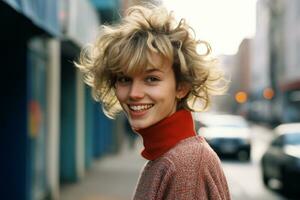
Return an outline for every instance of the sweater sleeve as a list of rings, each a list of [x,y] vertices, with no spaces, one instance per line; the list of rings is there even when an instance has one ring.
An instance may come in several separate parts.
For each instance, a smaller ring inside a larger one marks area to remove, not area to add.
[[[206,193],[209,200],[231,200],[230,195],[226,178],[223,171],[219,157],[216,154],[207,144],[207,148],[204,148],[203,153],[203,158],[202,173],[203,173],[201,177],[204,184],[204,188],[205,192]]]
[[[173,199],[174,193],[171,188],[170,185],[173,181],[174,170],[175,171],[173,163],[171,162],[167,159],[160,159],[159,162],[151,162],[147,164],[143,171],[141,175],[136,189],[135,194],[133,199],[136,200],[156,200]]]

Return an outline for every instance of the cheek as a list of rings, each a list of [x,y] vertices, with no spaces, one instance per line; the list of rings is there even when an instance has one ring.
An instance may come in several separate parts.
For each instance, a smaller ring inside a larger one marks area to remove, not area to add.
[[[170,99],[175,99],[176,97],[176,86],[174,81],[171,81],[167,84],[166,85],[164,88],[166,89],[163,91],[163,94],[169,98]]]
[[[174,87],[171,85],[168,85],[161,87],[151,91],[152,97],[160,101],[162,101],[166,103],[169,103],[174,102],[172,101],[176,99],[176,94],[175,85]]]
[[[127,89],[124,87],[117,87],[115,91],[116,96],[119,101],[122,101],[126,100],[127,93]]]

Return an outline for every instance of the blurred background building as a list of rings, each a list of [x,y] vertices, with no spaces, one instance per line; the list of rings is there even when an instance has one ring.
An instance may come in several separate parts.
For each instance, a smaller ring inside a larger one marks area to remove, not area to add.
[[[241,43],[237,54],[232,56],[224,55],[220,56],[221,62],[225,69],[231,75],[231,86],[226,102],[230,102],[226,107],[227,111],[242,114],[251,120],[258,122],[262,122],[273,125],[289,122],[300,122],[300,59],[298,55],[300,44],[300,33],[299,29],[300,13],[300,2],[296,0],[258,0],[256,12],[256,33],[254,38],[244,39]]]

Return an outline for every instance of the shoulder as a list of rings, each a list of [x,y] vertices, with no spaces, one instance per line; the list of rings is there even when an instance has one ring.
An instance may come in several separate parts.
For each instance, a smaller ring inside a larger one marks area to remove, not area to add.
[[[161,156],[161,157],[157,159],[152,161],[148,161],[144,167],[141,174],[141,177],[144,177],[142,178],[148,180],[158,179],[162,179],[162,177],[166,177],[165,178],[169,176],[175,172],[175,166],[172,160],[165,156]]]
[[[174,162],[181,162],[179,161],[186,162],[184,161],[202,162],[209,157],[216,158],[218,159],[218,157],[214,151],[211,148],[202,136],[195,136],[183,140],[180,142],[173,148],[168,152],[166,153],[165,157],[167,157]]]
[[[139,178],[134,197],[134,199],[162,199],[166,192],[168,187],[171,185],[174,175],[175,169],[174,164],[166,157],[162,157],[153,161],[148,161],[148,162],[144,168]]]
[[[186,139],[180,143],[170,152],[169,157],[174,163],[176,173],[174,175],[176,184],[180,184],[180,190],[177,194],[184,197],[179,199],[192,199],[190,198],[185,198],[186,194],[189,197],[193,196],[194,192],[200,192],[197,194],[205,195],[211,199],[230,199],[230,196],[227,183],[226,178],[223,171],[220,159],[205,140],[205,139],[200,136],[195,137]],[[186,182],[187,179],[190,182]]]
[[[204,176],[210,174],[219,174],[222,170],[221,162],[218,156],[205,140],[202,136],[196,136],[194,137],[188,138],[182,141],[178,144],[172,149],[163,156],[164,160],[168,160],[172,164],[172,168],[178,173],[182,175],[186,173],[188,174],[192,174],[196,177],[200,176],[198,175]]]

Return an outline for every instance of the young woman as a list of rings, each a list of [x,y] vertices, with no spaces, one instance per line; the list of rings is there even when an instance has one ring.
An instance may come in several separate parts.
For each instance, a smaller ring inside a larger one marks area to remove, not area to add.
[[[92,87],[94,98],[102,103],[104,111],[108,117],[114,117],[120,110],[124,111],[133,130],[143,138],[144,149],[141,154],[145,158],[149,160],[142,172],[134,196],[135,200],[173,199],[184,200],[202,199],[225,200],[230,199],[227,183],[218,157],[201,136],[196,136],[191,112],[196,105],[201,105],[205,108],[209,105],[211,95],[224,89],[221,84],[222,75],[215,66],[215,60],[210,57],[210,46],[205,42],[196,40],[191,29],[183,19],[178,24],[172,15],[163,7],[146,8],[138,6],[130,8],[120,24],[111,26],[104,26],[98,39],[88,51],[83,51],[80,61],[77,65],[84,73],[86,82]],[[196,53],[199,44],[205,45],[208,51],[204,54]]]

